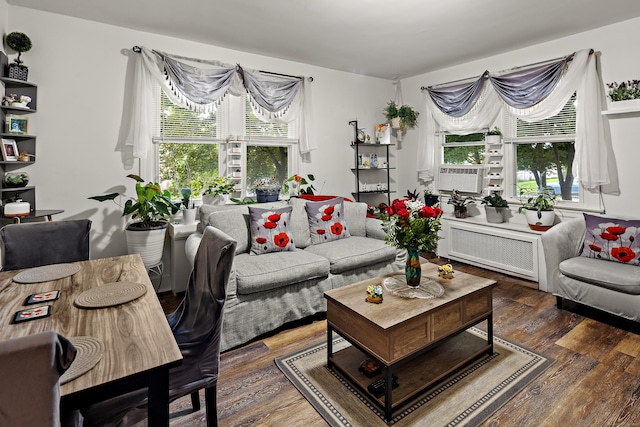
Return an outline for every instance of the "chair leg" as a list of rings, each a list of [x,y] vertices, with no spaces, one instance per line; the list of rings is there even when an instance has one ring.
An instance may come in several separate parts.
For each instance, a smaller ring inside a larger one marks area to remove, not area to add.
[[[191,401],[194,413],[200,410],[201,409],[199,395],[199,391],[195,390],[197,391],[192,392],[190,396],[191,396]]]
[[[217,408],[217,390],[216,385],[210,386],[212,387],[205,388],[205,403],[206,411],[207,427],[218,427]]]

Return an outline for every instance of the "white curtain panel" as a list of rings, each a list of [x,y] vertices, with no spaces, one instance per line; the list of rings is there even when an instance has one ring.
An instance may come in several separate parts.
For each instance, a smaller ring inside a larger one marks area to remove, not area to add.
[[[131,96],[126,99],[125,111],[131,112],[123,115],[122,129],[118,146],[121,151],[130,150],[135,158],[146,159],[152,145],[152,133],[154,116],[153,103],[155,83],[159,84],[170,100],[178,106],[201,112],[213,112],[227,93],[237,97],[247,92],[247,84],[238,71],[238,66],[217,61],[188,58],[149,49],[141,46],[140,53],[133,55],[134,69],[131,85]],[[299,150],[302,158],[315,148],[309,137],[309,127],[311,111],[309,104],[310,97],[303,78],[298,85],[273,84],[273,77],[259,72],[252,72],[252,87],[261,86],[264,98],[275,109],[267,114],[263,112],[258,116],[269,121],[290,122],[296,119],[300,133]],[[287,95],[287,87],[292,94]],[[272,90],[275,85],[279,90]]]
[[[433,179],[435,160],[440,153],[437,132],[446,131],[459,134],[479,132],[490,127],[502,109],[512,115],[529,122],[539,121],[554,116],[560,112],[575,91],[577,92],[576,109],[576,160],[574,167],[578,169],[578,175],[583,186],[588,189],[594,189],[601,185],[609,183],[609,175],[607,163],[607,147],[610,141],[605,132],[601,110],[604,98],[604,87],[601,83],[596,67],[597,58],[587,50],[581,50],[576,53],[552,92],[540,101],[531,107],[521,109],[510,106],[495,90],[492,85],[485,82],[484,89],[475,104],[467,114],[461,117],[448,116],[439,109],[431,99],[427,91],[424,91],[426,109],[424,131],[420,136],[417,167],[419,179],[429,182]]]

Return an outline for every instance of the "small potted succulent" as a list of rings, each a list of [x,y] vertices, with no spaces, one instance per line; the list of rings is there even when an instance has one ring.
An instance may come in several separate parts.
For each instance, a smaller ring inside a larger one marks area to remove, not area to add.
[[[500,223],[504,222],[505,218],[504,219],[505,212],[509,206],[507,201],[498,193],[494,193],[484,197],[481,202],[485,206],[486,218],[489,223]]]
[[[467,205],[475,202],[472,196],[462,196],[459,190],[453,189],[452,193],[447,203],[454,205],[454,213],[456,218],[467,218]]]
[[[11,49],[19,53],[17,57],[9,66],[9,78],[11,78],[26,81],[28,76],[28,67],[26,67],[21,59],[21,53],[29,51],[32,47],[32,43],[30,39],[26,34],[19,32],[12,32],[7,35],[5,39],[6,45]]]

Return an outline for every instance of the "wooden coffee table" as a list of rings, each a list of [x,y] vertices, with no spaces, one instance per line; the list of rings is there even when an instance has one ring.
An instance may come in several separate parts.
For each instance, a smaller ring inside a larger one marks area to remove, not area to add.
[[[433,299],[410,299],[398,297],[385,290],[383,304],[366,303],[366,290],[369,285],[380,284],[387,275],[367,280],[324,292],[327,303],[327,366],[337,369],[383,409],[387,420],[391,419],[392,412],[421,393],[475,360],[493,354],[492,293],[495,281],[463,273],[456,272],[453,279],[439,279],[437,265],[428,263],[422,265],[422,275],[438,282],[444,286],[445,292],[443,296]],[[368,385],[384,377],[386,384],[391,384],[393,376],[397,376],[398,388],[385,387],[383,396],[376,397],[368,391]],[[361,364],[366,358],[374,358],[381,367],[381,372],[370,378],[358,370]],[[336,332],[353,345],[334,353],[332,346],[333,332]],[[487,340],[466,331],[469,327],[487,320]]]

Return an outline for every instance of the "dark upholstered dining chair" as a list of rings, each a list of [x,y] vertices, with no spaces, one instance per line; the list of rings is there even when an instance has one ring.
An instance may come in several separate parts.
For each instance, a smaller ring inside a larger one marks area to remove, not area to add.
[[[59,378],[69,367],[75,358],[77,351],[67,339],[52,331],[48,331],[23,337],[0,341],[0,378],[2,378],[2,387],[0,387],[0,426],[60,426],[60,391]]]
[[[5,225],[0,231],[0,237],[2,241],[2,261],[4,270],[14,270],[37,267],[45,265],[89,260],[89,236],[92,222],[87,219],[44,222],[37,222]]]
[[[204,389],[206,410],[207,426],[217,426],[216,389],[218,379],[223,307],[226,299],[226,288],[235,254],[237,242],[224,233],[212,227],[207,227],[204,233],[196,254],[194,267],[191,273],[184,298],[175,312],[166,316],[183,357],[183,364],[170,370],[170,402],[190,394],[195,411],[199,410],[198,390]],[[101,402],[81,411],[84,417],[84,426],[122,426],[133,425],[146,417],[146,389]]]

